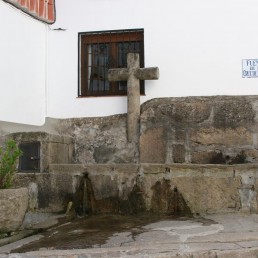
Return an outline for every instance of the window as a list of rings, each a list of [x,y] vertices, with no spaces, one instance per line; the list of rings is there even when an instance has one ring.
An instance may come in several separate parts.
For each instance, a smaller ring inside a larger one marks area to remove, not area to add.
[[[19,170],[20,172],[29,171],[39,172],[40,170],[40,143],[38,142],[26,142],[28,143],[23,143],[19,144],[19,147],[22,152],[22,155],[19,160]]]
[[[123,68],[127,67],[127,53],[140,53],[140,66],[144,68],[144,36],[142,28],[137,30],[109,31],[99,32],[79,33],[79,85],[78,96],[104,96],[127,95],[127,81],[115,82],[109,82],[107,77],[108,75],[108,70],[112,68]],[[141,86],[140,90],[141,94],[144,94],[144,81],[141,81]]]

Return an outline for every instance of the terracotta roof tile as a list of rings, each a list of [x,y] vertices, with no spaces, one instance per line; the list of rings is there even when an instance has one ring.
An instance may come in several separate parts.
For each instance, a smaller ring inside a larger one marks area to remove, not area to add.
[[[2,0],[18,8],[24,12],[37,19],[47,23],[51,24],[55,22],[55,1],[53,0]]]

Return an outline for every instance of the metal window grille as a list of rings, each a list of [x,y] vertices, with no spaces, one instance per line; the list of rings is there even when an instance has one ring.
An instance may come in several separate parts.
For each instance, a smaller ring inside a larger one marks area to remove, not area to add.
[[[20,148],[22,152],[22,156],[20,157],[19,164],[19,171],[22,172],[28,171],[28,172],[32,171],[35,172],[39,172],[40,170],[40,143],[38,142],[25,142],[27,143],[23,143],[19,144],[19,148]]]
[[[94,96],[117,95],[126,95],[127,86],[125,82],[114,82],[110,83],[107,78],[108,70],[112,68],[116,68],[127,67],[127,63],[126,59],[127,53],[140,53],[140,62],[141,67],[144,67],[144,36],[143,29],[138,29],[136,30],[127,30],[81,33],[79,35],[79,41],[80,45],[79,52],[79,64],[80,68],[79,73],[79,89],[78,96]],[[141,94],[144,94],[144,81],[141,84]]]

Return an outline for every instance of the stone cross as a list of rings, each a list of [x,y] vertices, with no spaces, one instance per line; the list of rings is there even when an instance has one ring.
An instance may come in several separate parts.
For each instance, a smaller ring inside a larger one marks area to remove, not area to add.
[[[145,68],[140,68],[139,53],[127,53],[127,68],[110,69],[108,72],[108,81],[127,81],[127,136],[128,142],[132,142],[134,138],[138,138],[140,131],[140,88],[140,80],[153,80],[159,78],[159,70],[157,67]]]

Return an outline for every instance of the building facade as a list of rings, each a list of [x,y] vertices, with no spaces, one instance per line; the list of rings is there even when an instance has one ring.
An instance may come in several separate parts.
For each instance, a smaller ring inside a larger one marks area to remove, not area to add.
[[[52,14],[49,20],[37,21],[23,12],[30,8],[25,5],[28,1],[8,1],[20,3],[21,9],[14,8],[4,1],[0,1],[0,29],[1,33],[0,50],[1,54],[0,65],[0,82],[2,93],[0,97],[0,120],[28,124],[43,125],[46,117],[61,118],[84,117],[97,117],[125,113],[127,110],[126,85],[120,83],[115,86],[108,83],[106,77],[108,69],[116,66],[120,67],[126,65],[124,58],[127,52],[139,52],[141,56],[141,65],[146,67],[159,66],[161,78],[157,81],[146,81],[141,90],[141,103],[154,98],[165,97],[228,95],[258,95],[256,72],[258,37],[255,33],[257,3],[253,0],[242,2],[226,1],[175,1],[163,0],[161,4],[155,0],[108,1],[80,0],[55,0],[56,18]],[[249,62],[253,62],[252,67],[247,68]],[[51,1],[45,1],[48,5]]]

